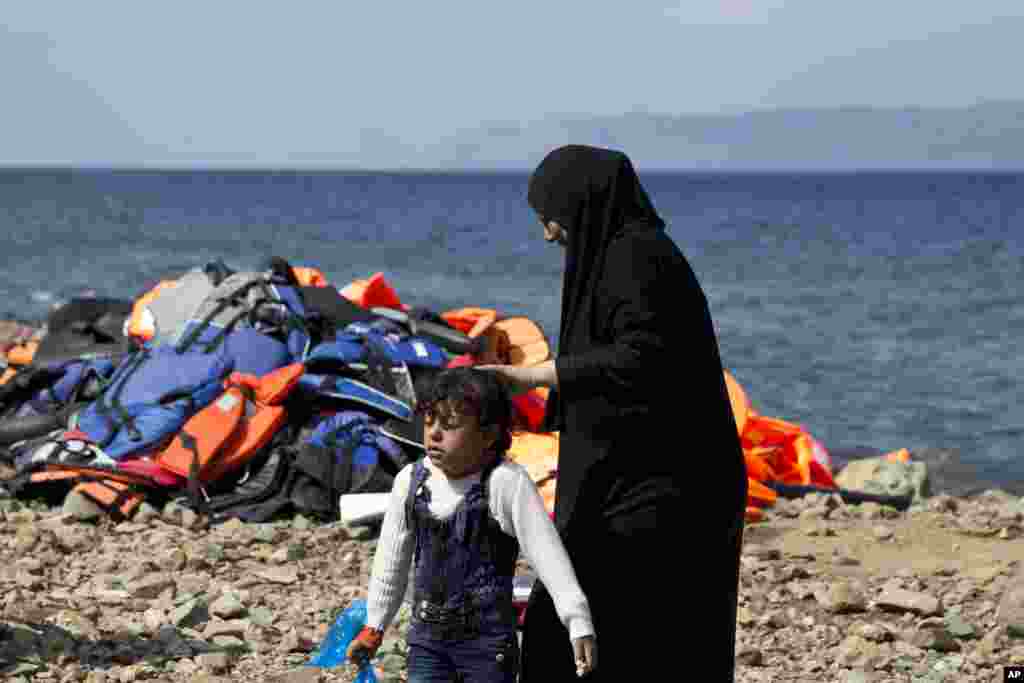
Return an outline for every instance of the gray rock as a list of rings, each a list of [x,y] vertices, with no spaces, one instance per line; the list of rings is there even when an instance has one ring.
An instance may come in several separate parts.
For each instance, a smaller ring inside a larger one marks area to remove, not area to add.
[[[882,541],[893,538],[894,534],[893,530],[889,527],[884,525],[875,525],[872,529],[872,533],[875,538]]]
[[[863,624],[854,629],[854,634],[859,636],[871,642],[880,643],[892,640],[892,632],[886,628],[877,624]]]
[[[842,683],[875,683],[878,679],[872,674],[859,669],[848,672],[842,680]]]
[[[835,660],[840,666],[847,667],[853,667],[862,666],[864,662],[877,656],[878,652],[878,646],[856,635],[849,635],[838,645]]]
[[[160,517],[160,511],[148,502],[143,501],[139,506],[132,518],[135,522],[140,523],[147,524],[153,520]]]
[[[175,548],[168,553],[162,560],[162,566],[167,570],[173,572],[178,572],[184,569],[187,565],[188,558],[184,551],[179,548]]]
[[[180,520],[180,525],[184,528],[190,529],[194,528],[198,525],[200,518],[198,514],[193,510],[189,508],[182,508]]]
[[[279,536],[278,529],[269,524],[264,523],[253,525],[254,529],[252,538],[254,542],[273,544],[278,540]]]
[[[274,567],[268,568],[257,573],[259,577],[273,583],[288,585],[296,583],[299,579],[297,569],[293,566],[283,566],[281,567]]]
[[[223,545],[212,543],[207,543],[204,548],[204,557],[213,563],[223,561],[225,557],[225,549]]]
[[[178,628],[192,627],[206,622],[209,618],[209,614],[205,602],[196,598],[187,601],[174,609],[169,618],[171,623]]]
[[[1024,575],[1018,573],[1004,592],[998,606],[998,623],[1005,628],[1008,635],[1014,638],[1024,638]]]
[[[965,622],[959,614],[951,613],[946,616],[945,626],[947,630],[953,637],[961,639],[974,639],[977,635],[976,630],[972,625]]]
[[[224,593],[210,605],[210,612],[215,615],[223,619],[233,619],[244,615],[246,610],[237,593],[229,591]]]
[[[139,579],[131,583],[127,587],[128,590],[135,598],[152,600],[156,598],[169,588],[174,589],[175,583],[171,577],[166,575],[156,575]]]
[[[196,661],[199,666],[205,670],[214,673],[221,673],[227,671],[231,663],[231,657],[227,653],[219,652],[212,652],[210,653],[201,654],[196,657]]]
[[[11,524],[18,525],[27,525],[32,524],[39,519],[39,515],[32,509],[25,508],[15,512],[8,512],[6,515],[6,521]]]
[[[939,651],[940,652],[956,652],[960,651],[960,645],[946,629],[944,626],[932,626],[922,627],[911,633],[908,641],[913,645],[922,649]]]
[[[213,636],[211,640],[214,646],[223,650],[236,651],[243,651],[247,649],[247,643],[242,639],[232,635],[225,634]]]
[[[764,664],[763,654],[761,650],[750,647],[742,647],[737,650],[736,657],[737,661],[744,666],[759,667]]]
[[[319,683],[320,679],[320,670],[315,667],[305,667],[292,670],[269,679],[269,683]]]
[[[143,624],[147,632],[153,634],[157,633],[162,626],[166,623],[167,617],[163,610],[154,608],[150,608],[145,611],[142,616]]]
[[[227,635],[243,639],[251,623],[247,620],[226,620],[224,621],[210,621],[206,626],[203,632],[203,637],[208,640],[221,636]]]
[[[66,496],[62,508],[62,513],[67,514],[77,521],[93,521],[98,520],[106,516],[105,510],[93,500],[76,490],[72,490]],[[8,518],[10,522],[10,514]]]
[[[164,507],[161,514],[162,518],[169,523],[180,525],[182,518],[182,514],[185,509],[182,505],[174,501],[169,501]]]
[[[248,617],[251,622],[259,626],[271,626],[275,620],[275,615],[271,610],[264,607],[254,607],[248,611]]]
[[[841,487],[865,492],[899,496],[912,494],[914,502],[922,502],[930,493],[927,466],[922,462],[891,462],[882,457],[851,461],[835,478],[837,484]]]
[[[927,594],[903,589],[891,585],[886,587],[876,601],[876,605],[883,610],[908,612],[924,616],[941,616],[943,610],[940,601],[936,598]]]
[[[848,582],[844,581],[839,581],[829,585],[827,589],[814,596],[825,609],[834,614],[861,612],[866,609],[867,600],[863,592]]]

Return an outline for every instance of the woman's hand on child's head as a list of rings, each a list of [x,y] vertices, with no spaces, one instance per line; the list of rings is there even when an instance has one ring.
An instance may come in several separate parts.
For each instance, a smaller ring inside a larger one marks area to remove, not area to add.
[[[473,368],[477,370],[494,372],[504,381],[513,394],[522,393],[537,387],[552,386],[556,383],[556,373],[553,362],[546,362],[538,365],[525,367],[510,365],[478,365]]]
[[[591,635],[572,640],[577,672],[577,676],[581,677],[590,673],[597,668],[597,648],[595,636]]]

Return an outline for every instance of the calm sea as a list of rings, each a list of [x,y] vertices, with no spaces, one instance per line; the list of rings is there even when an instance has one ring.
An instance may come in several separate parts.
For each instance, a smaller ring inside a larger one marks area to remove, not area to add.
[[[725,365],[744,386],[760,413],[798,422],[832,450],[861,445],[881,449],[936,447],[955,449],[983,475],[999,481],[1024,481],[1024,281],[1024,174],[942,173],[738,174],[644,174],[642,178],[676,242],[690,260],[708,297]],[[541,228],[525,203],[526,174],[28,171],[0,170],[0,316],[40,320],[58,302],[91,290],[102,296],[134,297],[160,277],[219,258],[238,268],[258,267],[272,254],[319,268],[338,286],[382,270],[405,302],[441,310],[464,306],[488,307],[536,319],[557,345],[562,251],[541,240]]]

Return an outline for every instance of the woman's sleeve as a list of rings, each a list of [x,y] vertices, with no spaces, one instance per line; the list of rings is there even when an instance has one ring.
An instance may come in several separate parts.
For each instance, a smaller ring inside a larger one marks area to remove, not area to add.
[[[553,599],[557,614],[572,639],[594,634],[592,619],[587,600],[579,584],[572,564],[534,483],[524,471],[514,471],[513,476],[506,478],[507,485],[501,490],[501,525],[518,539],[521,551]]]
[[[386,511],[380,536],[376,548],[368,590],[367,611],[367,625],[372,628],[386,629],[393,620],[400,607],[406,591],[414,547],[414,535],[407,525],[405,505],[410,481],[412,465],[407,465],[395,478],[388,507]]]

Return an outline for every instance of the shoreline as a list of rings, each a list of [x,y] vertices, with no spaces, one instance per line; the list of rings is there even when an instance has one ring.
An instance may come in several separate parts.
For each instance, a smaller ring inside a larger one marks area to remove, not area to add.
[[[179,508],[143,509],[139,518],[116,524],[106,518],[76,519],[76,511],[0,500],[0,666],[9,679],[27,681],[45,671],[53,679],[101,683],[127,680],[206,681],[352,681],[351,672],[303,667],[340,610],[353,599],[364,598],[375,544],[375,528],[313,523],[300,516],[262,525],[233,522],[207,529],[202,519]],[[901,513],[872,503],[844,506],[836,495],[814,494],[767,509],[765,521],[746,524],[739,594],[736,680],[748,683],[827,681],[940,681],[975,682],[1001,680],[1001,666],[1024,662],[1024,535],[1024,499],[1001,491],[988,491],[971,499],[937,494]],[[404,610],[388,632],[376,664],[381,681],[401,681],[404,674]]]

